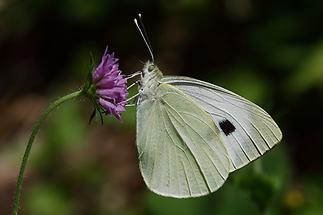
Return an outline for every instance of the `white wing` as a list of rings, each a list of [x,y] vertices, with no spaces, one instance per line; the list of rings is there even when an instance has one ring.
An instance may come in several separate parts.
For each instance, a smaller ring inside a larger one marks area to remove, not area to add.
[[[230,161],[219,130],[214,123],[212,118],[198,105],[188,96],[179,90],[172,86],[167,84],[161,84],[157,89],[155,97],[147,99],[137,105],[137,144],[139,155],[139,164],[141,172],[145,182],[149,189],[161,195],[181,198],[194,197],[208,194],[218,189],[224,182],[228,176],[230,165]]]
[[[215,85],[195,79],[186,77],[172,76],[166,76],[160,82],[170,84],[181,90],[186,94],[190,96],[199,104],[211,115],[219,129],[220,129],[225,140],[225,144],[232,163],[230,171],[233,171],[240,168],[259,157],[276,144],[282,139],[282,134],[278,126],[268,113],[255,104],[240,96],[230,91]]]

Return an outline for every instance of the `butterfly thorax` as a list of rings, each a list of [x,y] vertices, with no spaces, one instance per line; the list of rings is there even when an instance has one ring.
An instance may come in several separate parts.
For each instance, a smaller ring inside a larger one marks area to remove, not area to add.
[[[158,87],[163,76],[162,72],[160,71],[156,65],[148,61],[145,65],[142,71],[142,74],[140,82],[140,88],[139,90],[140,94],[138,102],[142,102],[144,100],[148,98],[151,98],[155,96],[156,88]]]

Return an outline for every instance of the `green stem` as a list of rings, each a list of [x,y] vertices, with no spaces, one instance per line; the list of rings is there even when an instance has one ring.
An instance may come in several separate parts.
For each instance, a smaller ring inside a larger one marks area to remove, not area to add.
[[[20,195],[21,197],[21,192],[24,176],[25,171],[28,159],[32,146],[35,137],[41,125],[44,121],[50,112],[51,112],[60,105],[65,102],[73,99],[83,94],[83,90],[80,90],[67,95],[60,98],[55,101],[49,105],[49,106],[38,119],[33,128],[23,156],[17,181],[13,205],[12,215],[16,215],[18,214]]]

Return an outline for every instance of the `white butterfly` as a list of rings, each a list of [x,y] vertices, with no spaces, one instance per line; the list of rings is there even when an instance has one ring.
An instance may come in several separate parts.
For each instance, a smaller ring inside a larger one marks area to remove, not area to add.
[[[282,139],[282,134],[278,126],[268,113],[255,104],[240,96],[230,91],[215,85],[192,78],[176,76],[164,76],[155,64],[151,62],[147,62],[142,70],[141,75],[139,94],[137,102],[137,144],[140,170],[145,182],[149,189],[160,195],[181,198],[195,197],[212,193],[221,187],[227,178],[230,172],[240,168],[254,160],[270,149]],[[137,26],[143,36],[146,43],[152,53],[150,46],[135,20]]]

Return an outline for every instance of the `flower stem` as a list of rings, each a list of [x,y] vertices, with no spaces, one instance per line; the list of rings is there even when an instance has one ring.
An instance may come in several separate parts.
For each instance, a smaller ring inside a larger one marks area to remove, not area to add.
[[[35,137],[38,132],[41,125],[44,121],[50,112],[51,112],[60,105],[65,102],[73,99],[83,94],[83,90],[78,90],[80,91],[77,91],[62,97],[58,99],[49,105],[49,106],[43,113],[39,118],[33,127],[32,132],[29,139],[23,156],[17,181],[13,205],[12,214],[12,215],[16,215],[18,214],[20,195],[21,197],[21,192],[24,176],[25,171],[27,163],[32,146]]]

